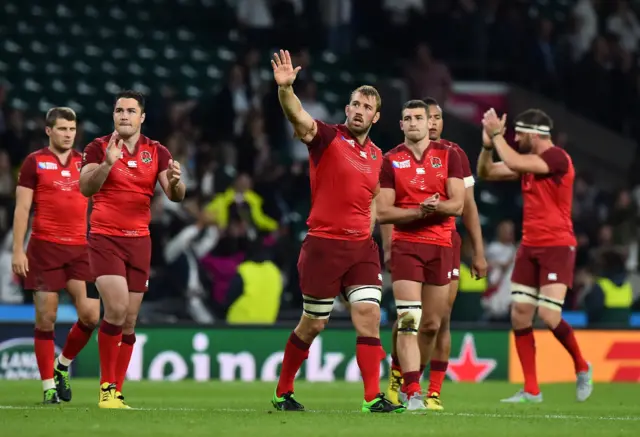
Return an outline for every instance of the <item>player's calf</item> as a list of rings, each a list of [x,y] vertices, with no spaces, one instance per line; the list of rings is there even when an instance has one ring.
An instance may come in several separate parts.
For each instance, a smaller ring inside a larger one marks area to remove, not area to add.
[[[54,369],[55,352],[54,333],[55,323],[57,315],[58,299],[57,292],[36,291],[34,294],[34,301],[36,312],[36,321],[34,335],[34,346],[36,358],[43,386],[44,395],[44,403],[55,403],[59,402],[58,396],[53,397],[50,391],[56,388]]]
[[[73,284],[67,286],[74,299],[78,315],[78,320],[72,327],[68,335],[61,354],[56,358],[54,366],[56,387],[59,397],[62,401],[69,402],[72,398],[72,391],[70,381],[69,367],[78,354],[86,345],[90,339],[94,330],[98,323],[100,314],[100,302],[98,298],[87,298],[84,283],[82,282],[79,290],[74,289]]]

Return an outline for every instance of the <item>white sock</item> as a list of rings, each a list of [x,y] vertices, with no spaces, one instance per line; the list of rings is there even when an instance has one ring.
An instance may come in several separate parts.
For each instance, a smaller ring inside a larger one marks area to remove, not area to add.
[[[48,379],[42,381],[43,385],[43,390],[46,391],[50,389],[54,389],[56,388],[54,379]]]
[[[73,361],[65,357],[61,353],[57,359],[57,363],[62,364],[60,365],[65,366],[67,367],[71,365],[72,362]]]

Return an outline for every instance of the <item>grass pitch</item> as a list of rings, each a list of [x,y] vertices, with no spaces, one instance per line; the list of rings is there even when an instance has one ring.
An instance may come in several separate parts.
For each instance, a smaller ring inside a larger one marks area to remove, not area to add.
[[[440,413],[379,415],[359,413],[362,398],[362,385],[353,383],[298,383],[296,387],[297,398],[309,411],[302,413],[278,413],[269,405],[275,384],[267,383],[126,382],[124,391],[132,410],[101,410],[97,407],[98,385],[95,380],[72,380],[73,401],[59,406],[43,406],[38,404],[42,396],[40,383],[35,381],[0,381],[0,435],[10,437],[32,437],[58,435],[66,437],[92,437],[117,435],[143,437],[254,436],[258,437],[285,436],[320,437],[391,437],[415,435],[491,437],[515,436],[520,437],[537,437],[640,436],[640,408],[637,403],[640,393],[640,384],[602,384],[596,386],[592,398],[583,404],[575,402],[575,387],[569,384],[542,386],[545,403],[534,405],[508,405],[498,403],[499,399],[513,394],[519,388],[506,383],[458,384],[445,382],[443,400],[446,410]]]

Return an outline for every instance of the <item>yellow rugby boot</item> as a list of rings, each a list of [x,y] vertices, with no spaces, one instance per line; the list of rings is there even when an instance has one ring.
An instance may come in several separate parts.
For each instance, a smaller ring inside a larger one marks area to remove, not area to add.
[[[391,368],[389,374],[389,383],[387,391],[387,400],[397,405],[401,404],[399,399],[399,395],[400,389],[403,383],[403,378],[402,374],[399,370]]]
[[[425,399],[425,405],[428,410],[436,411],[440,411],[444,410],[439,394],[439,393],[435,392],[431,392]]]

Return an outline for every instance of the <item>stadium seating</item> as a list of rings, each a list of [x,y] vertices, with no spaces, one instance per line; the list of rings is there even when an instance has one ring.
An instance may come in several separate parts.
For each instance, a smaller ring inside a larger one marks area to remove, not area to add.
[[[73,107],[81,117],[89,135],[108,129],[112,94],[121,88],[132,88],[151,94],[165,84],[174,87],[181,98],[196,98],[219,87],[228,69],[236,60],[242,48],[241,34],[233,26],[234,18],[225,1],[205,0],[148,1],[138,0],[91,2],[71,0],[64,4],[41,2],[34,4],[17,0],[7,0],[0,8],[2,14],[6,16],[3,39],[0,43],[0,77],[4,76],[12,88],[11,106],[29,111],[42,112],[55,105],[67,105]],[[339,96],[356,83],[376,83],[378,76],[365,71],[361,73],[332,54],[313,55],[313,78],[322,85],[320,98],[333,111],[344,105]],[[266,80],[270,77],[268,53],[264,53],[263,71]],[[149,7],[162,6],[154,10],[152,21]],[[176,27],[176,19],[184,23]]]

